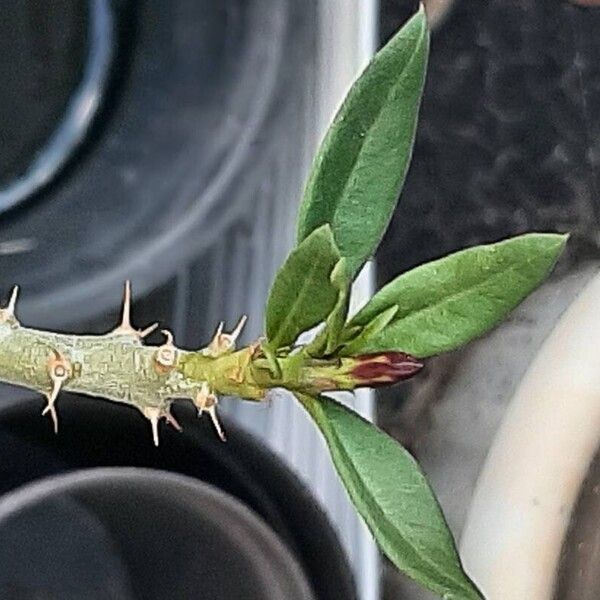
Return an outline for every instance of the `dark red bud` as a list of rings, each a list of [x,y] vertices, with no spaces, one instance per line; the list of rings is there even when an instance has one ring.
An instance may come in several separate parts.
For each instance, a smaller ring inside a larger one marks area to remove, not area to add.
[[[418,373],[425,366],[419,360],[410,355],[403,352],[395,352],[391,351],[377,354],[370,354],[354,357],[357,363],[351,371],[351,375],[359,381],[358,386],[373,387],[384,385],[388,385],[408,379]]]

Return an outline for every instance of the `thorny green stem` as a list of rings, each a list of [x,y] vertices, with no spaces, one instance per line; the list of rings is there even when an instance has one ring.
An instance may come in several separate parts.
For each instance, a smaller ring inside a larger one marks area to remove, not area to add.
[[[245,322],[244,317],[231,334],[223,333],[222,322],[209,346],[196,351],[183,350],[174,346],[171,332],[163,331],[167,341],[161,346],[145,346],[142,339],[156,328],[155,324],[141,333],[132,327],[130,321],[130,285],[126,283],[122,322],[115,330],[104,335],[70,335],[32,329],[21,326],[15,315],[16,287],[7,308],[0,310],[0,380],[44,393],[48,402],[43,414],[50,413],[57,431],[58,423],[55,405],[59,391],[64,390],[107,399],[136,407],[151,422],[154,440],[158,446],[158,422],[162,418],[179,428],[169,409],[175,399],[190,399],[200,412],[208,412],[220,437],[225,439],[216,414],[217,396],[229,395],[260,402],[271,388],[282,388],[312,395],[335,390],[352,390],[359,387],[390,383],[410,376],[421,368],[420,363],[401,353],[387,353],[371,356],[321,359],[311,358],[301,351],[278,357],[279,371],[275,377],[259,342],[235,351],[235,342]]]

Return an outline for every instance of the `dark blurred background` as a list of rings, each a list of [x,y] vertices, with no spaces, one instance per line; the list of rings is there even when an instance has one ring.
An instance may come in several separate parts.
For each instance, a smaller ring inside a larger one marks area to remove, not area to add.
[[[570,231],[593,252],[597,245],[600,210],[600,121],[597,116],[600,105],[600,12],[561,0],[538,2],[534,0],[494,1],[458,0],[434,3],[447,6],[447,13],[433,32],[431,56],[414,158],[399,207],[378,255],[378,278],[381,284],[408,267],[459,248],[531,230]],[[381,0],[381,42],[385,41],[413,11],[417,3],[398,0]]]

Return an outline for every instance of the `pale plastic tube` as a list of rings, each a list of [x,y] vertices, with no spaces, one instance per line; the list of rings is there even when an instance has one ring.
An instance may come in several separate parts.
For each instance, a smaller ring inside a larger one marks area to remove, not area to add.
[[[569,307],[531,365],[513,398],[481,472],[463,534],[461,552],[467,570],[482,590],[488,600],[548,600],[552,598],[562,544],[580,488],[600,443],[600,276],[597,275]]]

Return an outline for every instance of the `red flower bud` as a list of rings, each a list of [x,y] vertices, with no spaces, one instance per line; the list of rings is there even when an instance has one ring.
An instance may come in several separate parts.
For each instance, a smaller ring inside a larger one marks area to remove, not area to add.
[[[407,379],[418,373],[425,366],[419,360],[403,352],[390,351],[378,353],[347,357],[336,359],[315,359],[310,365],[303,369],[302,388],[317,392],[341,390],[352,390],[365,387],[375,387],[393,384]]]
[[[350,370],[350,375],[357,380],[356,387],[374,387],[384,385],[388,385],[408,379],[418,373],[425,366],[420,361],[408,354],[401,352],[390,351],[385,353],[361,355],[353,357],[357,364]]]

